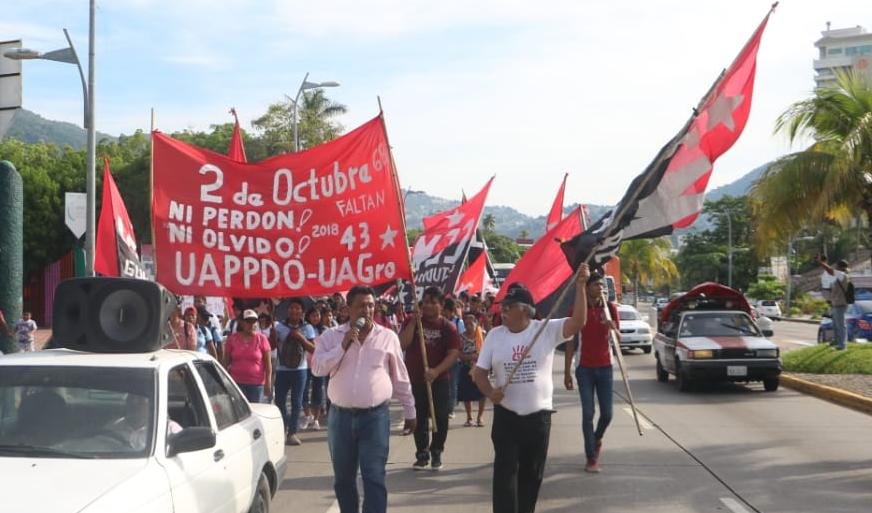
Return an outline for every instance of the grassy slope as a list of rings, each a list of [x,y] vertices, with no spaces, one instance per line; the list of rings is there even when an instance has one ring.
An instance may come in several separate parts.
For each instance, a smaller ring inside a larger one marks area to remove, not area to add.
[[[793,372],[798,372],[824,374],[863,374],[872,375],[872,344],[849,344],[847,351],[837,351],[826,345],[820,345],[789,352],[782,357],[786,371]]]

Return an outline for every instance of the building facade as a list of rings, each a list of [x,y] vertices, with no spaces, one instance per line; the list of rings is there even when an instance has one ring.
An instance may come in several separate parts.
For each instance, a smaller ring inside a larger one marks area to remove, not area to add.
[[[872,33],[868,33],[862,26],[840,29],[831,29],[828,21],[827,29],[821,32],[822,38],[815,42],[815,46],[819,51],[819,56],[814,62],[816,88],[834,84],[836,80],[835,70],[848,71],[852,70],[866,75],[872,81]]]

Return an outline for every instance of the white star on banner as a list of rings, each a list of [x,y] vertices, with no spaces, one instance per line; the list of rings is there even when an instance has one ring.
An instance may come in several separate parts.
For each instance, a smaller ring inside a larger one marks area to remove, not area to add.
[[[726,126],[731,132],[735,131],[735,124],[732,116],[734,111],[744,100],[744,96],[740,95],[729,97],[723,95],[716,97],[716,99],[708,110],[709,116],[707,126],[707,130],[711,130],[719,124]]]
[[[398,232],[390,227],[390,225],[387,225],[385,232],[380,235],[382,241],[381,250],[385,249],[389,245],[395,248],[395,239]]]
[[[697,147],[699,144],[699,135],[698,130],[695,125],[685,135],[682,142],[686,147],[691,148]]]
[[[446,217],[449,221],[449,228],[457,225],[463,220],[464,216],[460,211],[456,211]]]

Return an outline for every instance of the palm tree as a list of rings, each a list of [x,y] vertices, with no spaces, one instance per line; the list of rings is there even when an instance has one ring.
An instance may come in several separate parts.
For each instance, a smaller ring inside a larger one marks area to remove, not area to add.
[[[651,284],[658,286],[669,283],[680,275],[670,255],[671,243],[668,238],[662,237],[654,239],[639,239],[624,241],[619,251],[623,273],[629,276],[633,284],[634,290],[634,306],[638,304],[639,288],[639,283]]]
[[[482,220],[482,225],[485,231],[489,232],[493,232],[495,228],[496,224],[495,217],[491,214],[486,214]]]
[[[813,97],[792,104],[777,120],[774,131],[785,133],[792,143],[801,138],[811,136],[815,141],[805,150],[782,157],[773,163],[753,186],[750,193],[752,210],[757,226],[755,237],[758,248],[763,252],[772,249],[773,245],[786,240],[806,225],[829,221],[846,221],[851,217],[860,217],[864,212],[867,220],[872,219],[872,83],[862,76],[854,73],[838,72],[836,84],[816,90]]]
[[[343,127],[332,118],[347,112],[347,107],[328,98],[321,88],[310,91],[305,91],[300,101],[298,124],[298,130],[302,148],[315,146],[334,139],[341,134]],[[252,126],[260,132],[270,154],[275,154],[293,151],[293,127],[294,104],[293,99],[286,97],[285,101],[269,105],[267,112],[251,122]]]

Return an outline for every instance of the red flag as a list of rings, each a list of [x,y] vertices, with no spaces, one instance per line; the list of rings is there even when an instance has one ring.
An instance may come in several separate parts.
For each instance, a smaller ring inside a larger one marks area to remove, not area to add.
[[[479,294],[483,292],[489,280],[486,270],[487,253],[483,250],[476,259],[467,269],[460,278],[456,287],[453,293],[458,294],[463,291],[470,295]]]
[[[479,223],[490,186],[493,181],[493,176],[478,194],[456,208],[423,218],[424,231],[415,241],[412,251],[413,266],[415,270],[416,284],[420,289],[429,286],[438,286],[444,291],[454,290],[463,263],[466,259],[470,242],[474,236]]]
[[[145,272],[137,255],[137,249],[135,235],[126,208],[110,172],[109,159],[104,157],[102,201],[101,210],[97,228],[97,235],[95,243],[94,268],[97,273],[106,276],[134,278],[146,278]]]
[[[686,124],[659,152],[641,175],[637,176],[614,211],[610,211],[579,236],[563,245],[567,257],[575,268],[593,252],[590,262],[600,266],[617,252],[623,239],[651,238],[672,233],[675,229],[689,226],[696,220],[703,205],[705,191],[716,159],[730,148],[742,133],[750,113],[756,68],[756,57],[764,30],[769,18],[767,14],[731,65],[716,81]]]
[[[563,208],[565,187],[568,173],[565,175],[546,221],[546,232],[550,231],[555,226],[563,219]]]
[[[547,313],[559,293],[562,285],[573,276],[573,271],[566,259],[561,249],[561,242],[572,238],[582,232],[581,213],[580,207],[577,207],[558,224],[539,239],[518,261],[504,281],[496,297],[496,301],[500,301],[505,295],[508,285],[518,281],[528,287],[539,310]]]
[[[234,116],[235,122],[230,142],[228,147],[227,156],[231,159],[237,162],[247,162],[243,140],[237,115],[235,108],[231,108],[230,113]]]
[[[372,285],[411,278],[398,187],[387,144],[382,115],[331,142],[298,153],[281,155],[255,163],[239,163],[223,155],[177,141],[157,131],[153,132],[154,168],[153,219],[158,281],[177,294],[240,297],[279,297],[329,294],[359,284]]]

